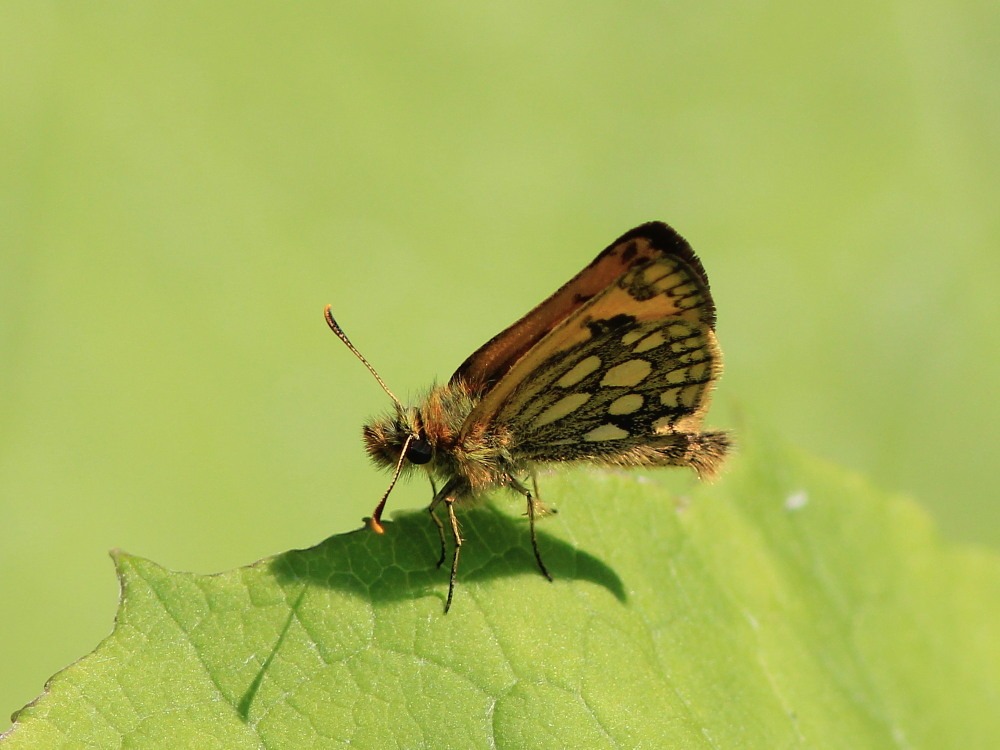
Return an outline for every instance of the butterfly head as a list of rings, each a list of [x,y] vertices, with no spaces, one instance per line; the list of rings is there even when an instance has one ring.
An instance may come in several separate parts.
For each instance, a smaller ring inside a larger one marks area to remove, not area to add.
[[[388,488],[370,518],[365,520],[369,527],[378,533],[385,532],[381,522],[381,515],[388,497],[403,469],[411,465],[422,465],[432,461],[434,451],[425,434],[418,410],[412,407],[405,407],[387,386],[372,366],[354,346],[334,318],[329,305],[325,309],[325,318],[329,327],[366,367],[393,401],[395,408],[392,414],[376,419],[364,427],[363,436],[368,454],[378,464],[395,470]]]
[[[425,436],[419,413],[416,408],[397,406],[393,413],[374,419],[363,427],[363,437],[367,453],[375,463],[386,468],[393,468],[402,461],[404,465],[425,465],[433,459],[433,448]]]

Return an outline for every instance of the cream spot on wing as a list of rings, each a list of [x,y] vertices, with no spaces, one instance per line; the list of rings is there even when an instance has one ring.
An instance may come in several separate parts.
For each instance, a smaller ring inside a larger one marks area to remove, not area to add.
[[[675,340],[671,345],[671,349],[676,353],[679,353],[691,350],[697,350],[702,344],[700,335],[691,335],[679,340]]]
[[[668,407],[674,407],[678,406],[680,388],[671,388],[662,392],[660,396],[661,405]]]
[[[665,381],[672,384],[682,383],[688,379],[688,368],[681,367],[670,371],[666,374]]]
[[[587,432],[583,437],[584,441],[593,442],[617,440],[628,437],[629,433],[625,430],[612,424],[605,424]]]
[[[608,409],[608,413],[614,415],[621,415],[633,413],[638,410],[643,406],[644,400],[643,396],[639,394],[627,394],[618,398],[609,405]]]
[[[599,357],[594,354],[581,360],[561,377],[555,385],[566,388],[575,385],[595,371],[601,366],[601,361]]]
[[[652,285],[655,290],[660,293],[679,287],[679,285],[683,283],[683,279],[681,275],[677,273],[673,273],[659,279]]]
[[[655,286],[659,292],[671,285],[675,285],[681,280],[677,272],[677,264],[661,262],[650,266],[643,271],[643,279],[647,285]],[[664,286],[664,280],[675,279],[674,283]]]
[[[630,330],[622,337],[621,342],[626,346],[631,344],[639,339],[643,336],[644,332],[641,330]]]
[[[677,361],[686,364],[696,363],[705,361],[707,354],[706,349],[698,349],[686,352],[677,356]]]
[[[702,385],[691,385],[683,389],[681,395],[681,400],[684,405],[688,407],[694,407],[702,390]]]
[[[635,353],[639,353],[647,351],[663,345],[666,341],[661,331],[655,331],[636,344],[632,351]]]
[[[539,427],[549,424],[570,414],[576,410],[590,399],[592,394],[584,392],[569,394],[553,404],[543,411],[534,421],[534,427]]]
[[[674,432],[673,416],[663,416],[654,421],[652,425],[655,434],[661,434]]]
[[[616,387],[631,387],[636,385],[648,376],[652,370],[652,366],[650,362],[640,359],[632,359],[611,368],[605,373],[600,386]]]
[[[690,373],[691,379],[698,380],[702,379],[705,375],[707,371],[707,364],[704,362],[692,365],[688,369]]]
[[[669,326],[668,332],[671,337],[676,339],[691,335],[691,327],[682,323],[676,323]]]
[[[701,415],[692,413],[684,416],[677,420],[672,429],[677,432],[682,432],[693,433],[700,432],[701,426]]]

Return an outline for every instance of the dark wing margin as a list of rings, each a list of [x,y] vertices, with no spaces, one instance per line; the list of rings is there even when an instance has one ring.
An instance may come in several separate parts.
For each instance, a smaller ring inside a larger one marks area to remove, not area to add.
[[[708,281],[703,266],[688,243],[672,228],[661,222],[649,222],[626,232],[604,250],[583,270],[519,320],[495,336],[473,353],[454,373],[450,382],[463,381],[473,392],[481,394],[489,390],[505,376],[518,361],[548,333],[633,268],[667,256],[672,256],[682,261],[699,280],[705,291],[706,304],[701,307],[702,319],[710,328],[715,326],[715,312],[708,289]]]

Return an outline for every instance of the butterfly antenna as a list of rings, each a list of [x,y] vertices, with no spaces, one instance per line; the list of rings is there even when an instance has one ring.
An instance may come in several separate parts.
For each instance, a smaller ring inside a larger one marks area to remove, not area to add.
[[[389,486],[376,507],[370,519],[367,519],[367,523],[370,529],[379,534],[384,533],[384,528],[381,522],[381,516],[385,506],[387,499],[400,475],[404,460],[405,460],[408,448],[414,437],[413,435],[408,435],[404,443]]]
[[[333,332],[365,366],[372,374],[383,389],[390,397],[399,409],[403,409],[402,403],[393,393],[382,379],[374,368],[365,358],[352,343],[343,330],[334,318],[331,312],[331,305],[326,305],[324,313],[327,324]],[[383,498],[382,505],[385,501],[385,498]],[[397,466],[397,477],[399,469]]]

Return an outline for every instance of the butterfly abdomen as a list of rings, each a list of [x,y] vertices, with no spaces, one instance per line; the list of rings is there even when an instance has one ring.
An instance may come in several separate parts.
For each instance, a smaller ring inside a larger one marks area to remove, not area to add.
[[[694,469],[701,479],[711,479],[717,474],[733,445],[730,435],[726,432],[714,431],[712,432],[679,432],[667,434],[651,440],[648,446],[651,451],[647,460],[640,465],[657,466],[686,466]]]

